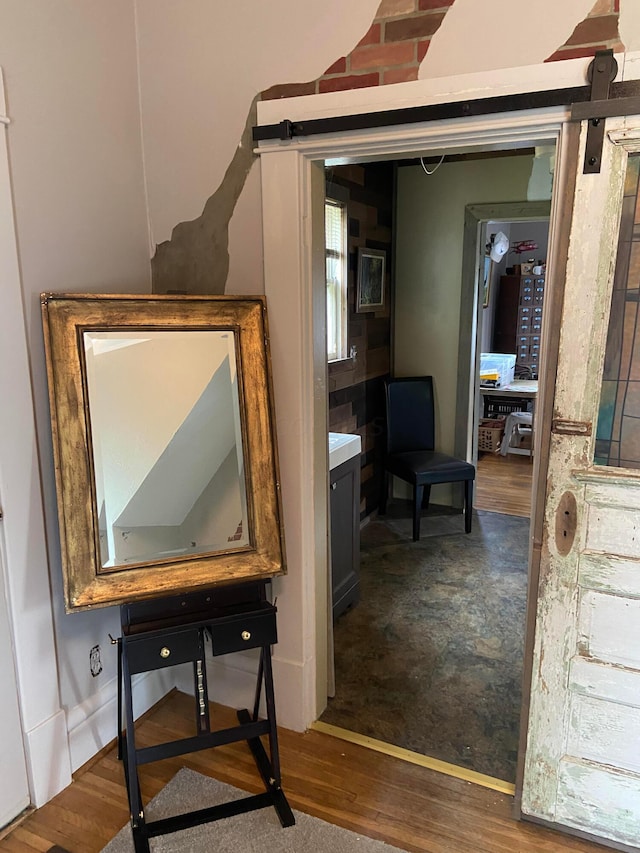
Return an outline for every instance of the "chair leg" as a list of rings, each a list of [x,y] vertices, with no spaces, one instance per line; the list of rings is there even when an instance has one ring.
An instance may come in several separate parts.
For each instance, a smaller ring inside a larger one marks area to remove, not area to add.
[[[430,499],[431,485],[424,485],[424,491],[422,501],[422,505],[423,509],[427,510],[429,506]]]
[[[413,523],[413,541],[418,541],[420,537],[420,523],[421,511],[424,488],[421,484],[414,487],[414,504],[413,508],[414,512]]]
[[[473,480],[465,480],[465,533],[470,533],[472,528],[473,493]]]
[[[389,482],[389,473],[385,470],[382,476],[382,483],[379,506],[379,514],[384,515],[386,514],[387,502],[388,498]]]

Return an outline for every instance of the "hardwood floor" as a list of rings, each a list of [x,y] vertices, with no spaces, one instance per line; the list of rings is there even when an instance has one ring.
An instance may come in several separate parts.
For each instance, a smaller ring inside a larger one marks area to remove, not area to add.
[[[504,457],[494,453],[484,453],[479,456],[476,475],[474,505],[476,509],[485,510],[523,517],[529,517],[531,512],[531,496],[533,464],[530,457],[521,455],[509,455]]]
[[[282,729],[279,736],[284,788],[293,808],[416,853],[596,853],[604,849],[599,845],[511,818],[512,798],[314,731],[301,734]],[[122,769],[113,746],[75,775],[74,782],[52,801],[32,814],[0,842],[0,853],[53,853],[57,845],[70,853],[98,853],[129,819]],[[248,747],[242,742],[144,766],[139,773],[145,801],[155,795],[183,765],[254,793],[262,789]],[[174,691],[145,716],[138,726],[138,747],[192,735],[193,699]],[[212,725],[221,728],[236,723],[233,711],[212,704]],[[211,824],[212,841],[215,837],[215,824]]]

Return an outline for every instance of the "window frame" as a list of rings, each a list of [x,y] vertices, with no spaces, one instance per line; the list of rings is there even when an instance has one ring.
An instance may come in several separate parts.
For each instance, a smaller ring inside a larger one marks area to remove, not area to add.
[[[348,359],[348,257],[347,206],[345,202],[333,197],[326,196],[325,201],[325,260],[326,304],[326,347],[328,364]],[[329,230],[327,226],[328,211],[331,207],[340,211],[341,222],[339,228],[340,248],[329,245]],[[330,280],[328,272],[330,255],[337,261],[338,275]],[[330,346],[330,334],[334,339],[335,346]],[[330,294],[331,286],[337,292]],[[331,333],[335,327],[335,335]]]

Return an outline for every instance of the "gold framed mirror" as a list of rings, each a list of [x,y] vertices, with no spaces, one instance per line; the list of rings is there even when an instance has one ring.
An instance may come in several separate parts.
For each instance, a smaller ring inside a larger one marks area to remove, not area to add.
[[[48,379],[66,610],[71,611],[184,592],[214,585],[275,576],[286,572],[271,387],[265,300],[261,297],[63,294],[48,293],[41,297]]]

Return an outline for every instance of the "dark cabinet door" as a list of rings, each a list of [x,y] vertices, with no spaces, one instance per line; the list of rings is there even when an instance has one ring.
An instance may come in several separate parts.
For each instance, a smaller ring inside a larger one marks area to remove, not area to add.
[[[330,473],[331,558],[332,596],[333,616],[334,620],[348,607],[359,599],[359,531],[360,457],[359,455],[332,469]]]

